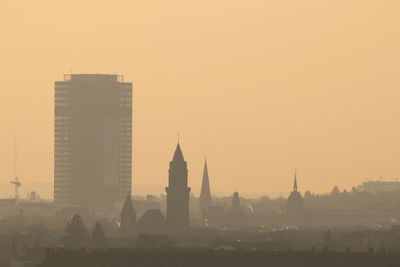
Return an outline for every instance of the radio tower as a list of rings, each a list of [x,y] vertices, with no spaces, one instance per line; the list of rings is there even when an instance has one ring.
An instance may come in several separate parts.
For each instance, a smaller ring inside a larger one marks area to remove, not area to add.
[[[13,158],[13,180],[9,182],[15,185],[15,204],[16,206],[18,201],[19,195],[19,187],[21,187],[21,184],[17,175],[17,151],[16,138],[16,134],[15,132],[14,139]]]

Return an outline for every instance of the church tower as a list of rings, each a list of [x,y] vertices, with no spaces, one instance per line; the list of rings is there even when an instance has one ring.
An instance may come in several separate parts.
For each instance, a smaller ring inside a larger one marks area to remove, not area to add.
[[[238,192],[234,192],[232,199],[232,207],[236,207],[234,208],[240,207],[241,203],[240,205],[240,199],[239,194]]]
[[[288,198],[287,205],[287,213],[290,214],[297,214],[301,213],[304,209],[303,199],[299,191],[298,192],[297,177],[296,170],[295,172],[294,183],[293,190],[290,194]]]
[[[136,212],[132,202],[131,196],[129,195],[128,195],[121,211],[121,216],[120,227],[121,231],[125,233],[129,233],[133,232],[136,224]]]
[[[208,172],[207,161],[205,161],[204,165],[202,183],[201,191],[200,196],[200,210],[203,221],[204,220],[206,219],[206,214],[209,207],[211,206],[212,202]]]
[[[166,187],[167,199],[167,220],[169,227],[173,230],[181,230],[187,228],[189,225],[189,199],[190,187],[188,187],[188,174],[187,163],[184,159],[182,151],[179,142],[178,142],[173,158],[169,165],[169,180],[168,187]]]

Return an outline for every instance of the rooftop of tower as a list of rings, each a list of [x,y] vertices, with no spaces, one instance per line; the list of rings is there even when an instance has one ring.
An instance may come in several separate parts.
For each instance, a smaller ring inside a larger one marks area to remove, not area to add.
[[[64,81],[68,81],[87,82],[124,82],[124,77],[123,75],[111,74],[65,74],[64,77]]]
[[[173,160],[171,161],[184,161],[183,153],[182,152],[179,142],[178,143],[176,149],[174,153]]]

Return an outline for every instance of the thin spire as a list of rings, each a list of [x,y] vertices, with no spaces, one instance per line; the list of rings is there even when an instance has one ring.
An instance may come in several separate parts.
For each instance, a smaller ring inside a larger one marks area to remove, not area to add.
[[[205,160],[204,164],[203,175],[201,191],[200,198],[207,202],[208,201],[212,202],[211,201],[211,192],[210,188],[208,170],[207,161]]]
[[[200,198],[199,197],[200,203],[200,209],[203,219],[206,219],[207,215],[206,215],[209,208],[212,204],[212,200],[210,188],[208,172],[207,162],[205,159],[204,165],[203,176],[201,189]]]
[[[17,175],[17,138],[16,129],[14,129],[14,136],[13,153],[13,179],[16,179]]]
[[[294,180],[294,184],[293,191],[296,192],[298,191],[297,180],[297,168],[295,168]]]

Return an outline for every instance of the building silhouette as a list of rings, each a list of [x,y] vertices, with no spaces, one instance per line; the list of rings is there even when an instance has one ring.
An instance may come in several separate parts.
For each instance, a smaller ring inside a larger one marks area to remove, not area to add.
[[[232,205],[229,210],[227,216],[227,224],[229,228],[234,229],[240,229],[248,225],[248,221],[249,213],[250,213],[248,209],[253,210],[247,206],[242,206],[241,203],[240,197],[238,192],[234,192],[234,193],[232,197]]]
[[[223,208],[219,206],[210,206],[207,210],[206,216],[207,218],[206,225],[209,227],[217,228],[221,228],[224,226],[226,219],[226,215]]]
[[[64,76],[64,80],[55,82],[55,105],[54,160],[54,195],[55,203],[63,205],[82,205],[93,206],[110,205],[116,201],[122,201],[126,195],[131,194],[131,165],[132,153],[131,149],[132,139],[132,83],[124,83],[123,76],[104,74],[72,74]]]
[[[167,199],[167,222],[171,230],[176,231],[183,230],[189,226],[189,199],[190,187],[188,187],[188,174],[187,163],[184,159],[182,151],[179,142],[178,142],[173,158],[169,165],[169,178],[168,187],[166,187]]]
[[[200,197],[200,213],[202,217],[203,221],[204,220],[208,219],[206,217],[208,208],[212,205],[212,200],[210,187],[209,180],[208,170],[207,161],[205,161],[204,165],[202,183]]]
[[[168,228],[167,222],[164,216],[159,209],[148,209],[138,221],[137,224],[137,232],[144,233],[163,233],[167,231],[167,226]]]
[[[120,226],[121,231],[125,233],[131,233],[135,230],[136,222],[136,212],[132,202],[131,196],[129,195],[128,195],[121,211],[121,215]]]
[[[237,208],[240,207],[241,203],[240,205],[240,199],[239,194],[238,192],[234,192],[232,199],[232,206],[233,208]]]
[[[301,213],[304,209],[304,206],[303,199],[299,190],[298,191],[297,179],[297,175],[295,171],[294,184],[293,189],[288,198],[287,203],[287,213],[290,214],[297,214]]]
[[[363,191],[370,192],[376,194],[380,193],[393,192],[400,191],[400,181],[396,180],[397,181],[392,181],[372,180],[366,180],[368,181],[364,181],[359,185],[355,188],[359,191]]]

